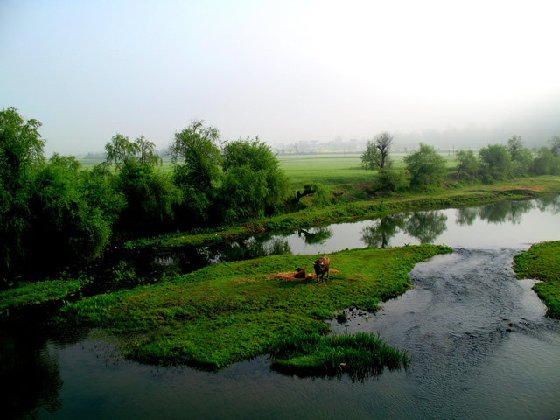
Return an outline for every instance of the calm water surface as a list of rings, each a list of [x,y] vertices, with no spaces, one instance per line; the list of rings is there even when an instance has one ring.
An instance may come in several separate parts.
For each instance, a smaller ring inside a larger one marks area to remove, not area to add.
[[[560,239],[560,200],[556,197],[551,199],[500,203],[490,206],[398,215],[378,220],[300,231],[286,237],[272,236],[230,246],[242,249],[253,248],[258,253],[329,253],[343,248],[394,246],[424,242],[444,243],[455,248],[455,252],[417,265],[410,275],[415,288],[398,298],[387,302],[381,311],[371,314],[349,309],[347,323],[329,322],[335,333],[376,331],[391,344],[407,351],[413,360],[407,370],[384,372],[378,377],[354,382],[347,376],[329,379],[288,376],[271,372],[267,356],[233,365],[215,374],[181,367],[161,368],[123,360],[110,340],[98,338],[95,331],[53,337],[50,333],[31,330],[20,336],[3,331],[0,350],[5,402],[9,415],[66,418],[413,418],[559,418],[560,412],[560,322],[545,317],[545,308],[532,291],[532,280],[515,280],[511,267],[513,256],[533,242]],[[211,252],[206,248],[206,253],[214,260],[226,259],[227,251]],[[167,267],[176,264],[174,255],[166,255],[160,264]]]

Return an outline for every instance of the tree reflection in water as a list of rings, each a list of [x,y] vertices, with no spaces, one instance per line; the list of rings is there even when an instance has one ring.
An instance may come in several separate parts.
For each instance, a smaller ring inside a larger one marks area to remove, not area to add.
[[[394,215],[389,215],[373,221],[373,225],[362,228],[362,234],[361,239],[369,248],[384,248],[388,247],[390,239],[398,233],[398,229],[403,229],[406,216],[401,214]]]
[[[429,243],[433,243],[437,237],[443,233],[446,229],[447,216],[444,213],[437,211],[431,212],[417,212],[412,214],[407,220],[405,225],[405,229],[408,234],[418,239],[422,244]]]
[[[480,207],[470,207],[457,209],[457,213],[456,224],[463,226],[470,226],[477,219],[483,220],[489,223],[496,224],[505,222],[509,222],[513,224],[520,224],[522,220],[522,215],[532,210],[535,206],[541,211],[552,211],[554,214],[560,212],[560,201],[559,196],[554,196],[550,197],[543,197],[537,200],[531,201],[526,200],[520,201],[503,201]]]
[[[316,227],[318,228],[313,228],[309,230],[303,229],[298,229],[297,233],[299,237],[303,237],[305,243],[309,245],[318,244],[322,244],[326,242],[332,235],[332,230],[328,227]]]
[[[537,208],[542,212],[547,211],[552,212],[550,213],[556,214],[560,213],[560,195],[546,195],[548,196],[543,196],[536,200],[535,200]]]
[[[62,406],[59,395],[63,382],[60,376],[58,362],[56,358],[49,354],[46,347],[46,340],[33,332],[26,329],[26,333],[18,334],[3,333],[0,337],[0,372],[2,379],[1,391],[3,400],[2,411],[4,418],[19,418],[29,416],[35,417],[37,407],[41,407],[51,413],[55,412]]]

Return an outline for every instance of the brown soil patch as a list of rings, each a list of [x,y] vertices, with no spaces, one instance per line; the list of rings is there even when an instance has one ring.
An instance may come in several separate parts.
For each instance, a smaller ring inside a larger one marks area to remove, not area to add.
[[[274,274],[272,277],[276,279],[280,279],[286,281],[291,281],[293,282],[298,281],[302,281],[315,280],[316,278],[315,274],[313,273],[314,274],[309,273],[304,276],[306,277],[297,277],[295,276],[299,274],[296,272],[281,272]],[[339,270],[334,269],[330,269],[330,274],[338,274]]]

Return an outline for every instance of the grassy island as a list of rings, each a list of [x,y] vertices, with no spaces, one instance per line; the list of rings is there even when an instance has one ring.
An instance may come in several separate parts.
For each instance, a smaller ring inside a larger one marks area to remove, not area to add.
[[[540,243],[531,246],[529,250],[514,257],[514,269],[518,278],[532,278],[542,280],[542,283],[538,283],[534,285],[534,289],[539,297],[543,300],[548,309],[547,313],[549,317],[560,318],[560,241],[553,241]]]
[[[233,263],[216,264],[166,282],[82,299],[75,303],[67,303],[62,309],[59,322],[102,328],[120,337],[124,354],[137,360],[160,364],[183,364],[209,369],[218,369],[231,363],[278,350],[287,338],[296,336],[311,337],[329,332],[324,319],[333,317],[337,312],[353,306],[368,310],[375,310],[381,301],[403,293],[410,287],[408,273],[417,262],[424,261],[437,254],[450,253],[451,249],[443,246],[423,245],[389,249],[366,249],[346,250],[331,255],[331,268],[337,270],[325,284],[307,279],[289,281],[279,278],[278,274],[293,271],[299,266],[311,272],[313,257],[288,255],[273,256]],[[304,357],[311,366],[317,366],[317,358],[325,360],[322,355]],[[393,367],[395,358],[391,356],[384,363]],[[299,357],[297,364],[301,368],[304,358]],[[323,353],[328,343],[322,343],[320,347]]]

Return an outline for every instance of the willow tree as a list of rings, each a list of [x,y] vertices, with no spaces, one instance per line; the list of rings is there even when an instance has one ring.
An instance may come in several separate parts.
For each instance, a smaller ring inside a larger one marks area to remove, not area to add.
[[[15,108],[11,107],[0,111],[0,268],[0,280],[6,280],[23,256],[24,251],[22,242],[29,223],[30,212],[28,204],[31,189],[33,172],[44,162],[44,142],[39,133],[40,122],[33,119],[25,121]]]
[[[205,126],[203,121],[193,121],[190,126],[176,133],[170,148],[172,161],[174,165],[173,172],[174,181],[182,193],[182,203],[178,210],[180,219],[184,225],[190,225],[210,222],[210,218],[209,211],[213,203],[215,192],[221,181],[222,173],[221,165],[222,159],[219,147],[220,134],[218,129]]]

